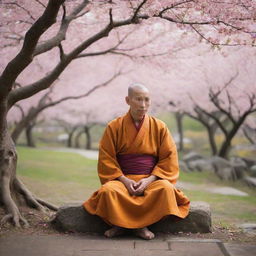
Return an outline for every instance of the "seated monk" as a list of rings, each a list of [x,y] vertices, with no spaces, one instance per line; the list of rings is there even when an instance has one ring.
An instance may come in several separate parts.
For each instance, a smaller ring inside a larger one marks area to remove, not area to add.
[[[100,142],[99,149],[98,172],[99,177],[102,184],[101,188],[92,195],[83,205],[90,214],[97,215],[113,227],[105,232],[105,237],[113,237],[124,233],[125,230],[132,229],[136,235],[144,239],[153,239],[154,235],[147,227],[156,222],[169,215],[174,215],[184,219],[188,214],[189,210],[189,200],[180,190],[176,189],[174,185],[178,179],[179,173],[178,161],[176,147],[173,139],[165,123],[153,117],[146,114],[150,104],[150,98],[148,89],[142,85],[135,84],[129,87],[126,102],[130,107],[129,112],[125,115],[114,120],[109,123]]]

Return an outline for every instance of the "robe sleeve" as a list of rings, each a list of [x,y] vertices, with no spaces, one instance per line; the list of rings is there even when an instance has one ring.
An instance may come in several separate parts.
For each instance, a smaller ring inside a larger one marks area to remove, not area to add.
[[[117,131],[112,127],[108,125],[104,133],[99,145],[99,152],[98,169],[98,173],[101,183],[104,184],[109,181],[113,180],[123,175],[123,174],[117,161],[116,156]]]
[[[161,132],[159,152],[158,159],[159,157],[158,162],[152,171],[152,174],[162,179],[165,179],[174,184],[176,183],[179,176],[179,171],[178,156],[175,142],[166,126],[165,125],[163,129]]]

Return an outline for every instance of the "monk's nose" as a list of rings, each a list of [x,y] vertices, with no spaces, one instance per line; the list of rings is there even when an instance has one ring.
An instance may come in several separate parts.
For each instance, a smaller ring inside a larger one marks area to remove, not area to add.
[[[141,106],[144,107],[146,106],[146,102],[145,101],[141,101]]]

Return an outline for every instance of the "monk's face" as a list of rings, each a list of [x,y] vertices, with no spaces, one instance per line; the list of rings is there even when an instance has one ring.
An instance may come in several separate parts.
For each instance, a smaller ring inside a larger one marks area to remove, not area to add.
[[[147,112],[150,105],[150,99],[149,92],[146,90],[142,90],[138,89],[132,91],[131,95],[127,96],[126,99],[127,104],[130,106],[131,115],[135,121],[139,121],[143,119],[144,116]]]

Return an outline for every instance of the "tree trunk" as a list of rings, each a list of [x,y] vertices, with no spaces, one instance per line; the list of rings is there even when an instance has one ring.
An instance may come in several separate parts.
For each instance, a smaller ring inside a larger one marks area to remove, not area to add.
[[[80,148],[80,139],[81,135],[85,132],[82,130],[78,132],[75,138],[75,148]]]
[[[218,155],[219,156],[227,159],[228,157],[229,152],[231,148],[231,142],[234,137],[241,126],[244,122],[246,118],[249,113],[243,115],[234,125],[232,129],[230,130],[226,136],[226,137],[220,148]]]
[[[24,119],[22,120],[16,124],[15,128],[12,133],[11,135],[12,139],[16,145],[18,140],[18,139],[20,136],[22,132],[26,126]]]
[[[18,139],[24,129],[29,126],[31,122],[33,122],[38,115],[41,111],[41,109],[36,109],[32,107],[29,111],[27,115],[23,118],[22,119],[15,127],[14,131],[12,133],[11,137],[15,144],[17,144]]]
[[[67,147],[70,148],[73,146],[72,140],[73,138],[73,134],[74,136],[75,130],[78,128],[76,127],[72,128],[72,129],[68,134]]]
[[[204,126],[207,128],[209,143],[210,143],[210,147],[212,152],[213,157],[215,155],[217,155],[217,147],[214,136],[215,136],[215,131],[217,130],[213,127],[209,125],[210,126]]]
[[[35,125],[34,121],[32,124],[31,121],[27,127],[26,125],[26,134],[27,146],[30,147],[36,147],[34,140],[33,134],[32,131]]]
[[[92,145],[90,130],[91,127],[87,126],[86,127],[85,125],[84,130],[86,137],[86,144],[85,148],[89,150],[91,149],[91,143]]]
[[[176,111],[175,115],[177,127],[177,129],[179,137],[178,150],[182,152],[184,149],[184,137],[183,126],[182,122],[184,115],[184,114],[177,112]]]
[[[57,207],[47,203],[42,200],[35,198],[35,197],[16,176],[17,154],[14,143],[8,131],[7,126],[7,122],[6,118],[7,114],[7,100],[1,98],[0,103],[0,205],[4,207],[6,214],[1,221],[1,225],[10,220],[17,228],[22,224],[28,227],[28,223],[26,220],[21,214],[19,208],[20,205],[23,205],[35,208],[39,210],[43,211],[44,209],[43,205],[53,210],[57,210]]]
[[[245,136],[250,143],[254,145],[255,143],[256,145],[256,129],[254,128],[255,129],[248,127],[250,126],[245,125],[244,129],[243,127],[243,132]]]

